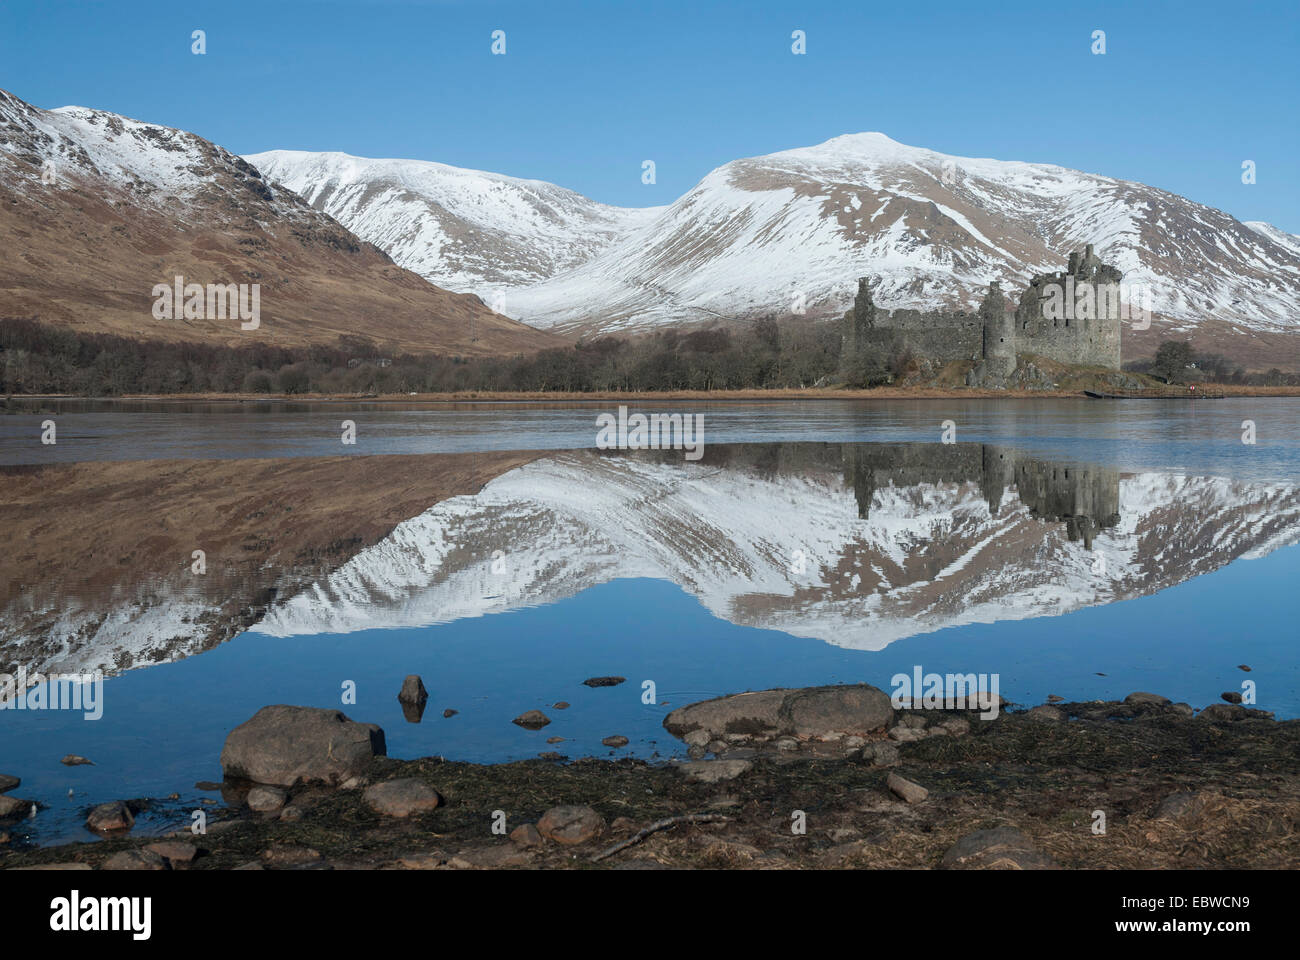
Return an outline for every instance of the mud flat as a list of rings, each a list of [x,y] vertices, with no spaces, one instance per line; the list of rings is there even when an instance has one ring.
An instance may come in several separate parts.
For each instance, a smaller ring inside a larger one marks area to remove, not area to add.
[[[1084,869],[1296,868],[1300,858],[1300,720],[1276,721],[1263,711],[1221,703],[1199,711],[1151,694],[1133,694],[1122,702],[1063,702],[981,719],[978,710],[882,710],[879,690],[863,685],[748,694],[694,705],[670,713],[664,726],[685,739],[694,759],[679,764],[593,758],[480,765],[426,758],[404,761],[382,756],[382,731],[333,716],[301,719],[351,731],[352,752],[334,750],[322,782],[259,786],[230,777],[236,766],[272,780],[296,776],[296,768],[248,723],[242,744],[223,752],[222,805],[208,807],[208,832],[197,837],[180,821],[174,837],[119,835],[100,842],[27,849],[0,846],[0,867],[231,869],[733,868]],[[283,730],[283,715],[265,716]]]

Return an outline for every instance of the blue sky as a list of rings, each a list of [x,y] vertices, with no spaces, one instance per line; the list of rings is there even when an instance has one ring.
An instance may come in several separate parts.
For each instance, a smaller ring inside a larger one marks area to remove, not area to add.
[[[902,142],[958,155],[1048,162],[1152,184],[1231,213],[1300,233],[1297,97],[1300,89],[1300,5],[1290,2],[1065,3],[685,2],[461,2],[457,0],[225,0],[219,3],[157,0],[0,0],[0,86],[39,106],[88,105],[191,130],[239,153],[279,148],[343,151],[364,156],[421,158],[556,182],[608,203],[639,206],[671,202],[712,168],[732,159],[817,143],[844,133],[879,130]],[[207,54],[190,54],[193,29],[206,30]],[[505,30],[506,55],[491,55],[491,33]],[[806,31],[807,54],[790,52],[794,29]],[[640,182],[644,159],[657,163],[657,184]],[[1255,161],[1257,183],[1241,183],[1242,160]],[[1107,53],[1093,55],[1091,34],[1105,30]]]

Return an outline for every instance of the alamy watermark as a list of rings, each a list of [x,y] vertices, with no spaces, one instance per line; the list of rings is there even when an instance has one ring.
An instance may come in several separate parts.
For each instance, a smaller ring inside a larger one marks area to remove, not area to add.
[[[66,710],[83,712],[85,720],[99,720],[103,713],[103,671],[84,674],[61,674],[57,673],[28,675],[26,667],[20,666],[16,675],[0,672],[0,710]]]
[[[955,709],[980,710],[982,719],[996,719],[1002,701],[999,694],[1000,674],[952,674],[924,673],[921,665],[915,665],[912,674],[898,673],[891,678],[891,704],[896,709]]]
[[[619,405],[617,418],[613,413],[598,414],[596,445],[598,449],[680,449],[686,451],[685,460],[698,461],[704,454],[704,435],[703,414],[651,414],[633,413],[629,415],[627,406]]]
[[[213,284],[185,283],[183,275],[174,277],[174,286],[163,283],[156,284],[150,293],[155,299],[152,311],[154,317],[159,320],[200,319],[216,320],[239,319],[241,330],[257,330],[260,325],[260,284]]]

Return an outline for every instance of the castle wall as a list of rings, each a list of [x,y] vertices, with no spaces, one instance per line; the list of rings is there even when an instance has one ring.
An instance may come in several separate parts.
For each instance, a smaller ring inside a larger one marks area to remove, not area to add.
[[[863,343],[883,350],[900,345],[916,355],[944,362],[979,358],[983,347],[982,325],[978,317],[963,313],[944,313],[902,309],[891,312],[879,311],[874,329],[865,332]]]

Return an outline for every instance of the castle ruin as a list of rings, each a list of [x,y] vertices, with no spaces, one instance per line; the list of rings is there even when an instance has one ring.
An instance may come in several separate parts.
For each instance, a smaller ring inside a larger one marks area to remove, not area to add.
[[[1034,276],[1013,309],[1009,309],[998,280],[993,282],[975,314],[959,311],[880,310],[872,300],[870,278],[861,278],[853,309],[847,315],[846,346],[853,350],[874,349],[890,356],[906,352],[938,362],[969,360],[976,362],[967,379],[970,383],[1002,382],[1014,372],[1019,354],[1030,354],[1064,363],[1120,369],[1121,272],[1097,258],[1090,243],[1083,252],[1070,253],[1067,270]]]

